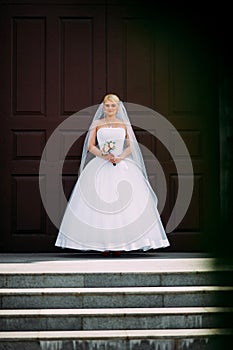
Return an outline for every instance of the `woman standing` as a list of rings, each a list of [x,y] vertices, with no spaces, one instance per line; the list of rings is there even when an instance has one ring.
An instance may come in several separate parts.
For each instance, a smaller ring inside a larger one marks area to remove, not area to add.
[[[170,246],[157,209],[157,197],[150,185],[141,152],[126,111],[124,105],[115,94],[107,94],[102,102],[98,107],[84,142],[79,177],[75,185],[63,218],[55,245],[65,248],[70,248],[85,251],[118,252],[123,251],[156,249]],[[94,156],[89,162],[88,159],[90,155]]]

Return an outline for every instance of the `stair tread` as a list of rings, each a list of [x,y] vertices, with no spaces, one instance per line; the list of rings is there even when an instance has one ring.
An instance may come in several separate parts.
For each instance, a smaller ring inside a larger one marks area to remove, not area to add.
[[[125,258],[123,257],[119,259],[112,258],[110,259],[101,257],[88,259],[71,257],[68,260],[61,255],[53,258],[42,260],[36,260],[34,255],[27,257],[24,262],[23,258],[14,263],[8,263],[3,260],[0,264],[0,274],[49,274],[53,273],[60,274],[72,274],[77,273],[81,274],[92,273],[154,273],[161,273],[165,274],[174,273],[182,273],[187,272],[191,273],[215,271],[233,271],[233,266],[216,266],[214,258],[175,258],[165,258],[158,254],[154,258],[148,258],[140,257],[140,259]],[[106,263],[110,261],[112,263]]]
[[[233,286],[180,286],[170,287],[172,286],[164,287],[139,287],[95,287],[73,288],[17,288],[6,288],[0,289],[0,295],[20,295],[31,294],[35,295],[54,294],[99,294],[97,293],[106,294],[124,293],[131,294],[141,294],[160,293],[164,294],[173,293],[191,293],[206,292],[229,291],[233,291]]]
[[[132,315],[148,315],[163,314],[168,315],[189,314],[187,315],[194,314],[223,313],[229,313],[233,312],[233,307],[159,307],[157,308],[113,308],[79,309],[20,309],[6,309],[0,310],[0,316],[5,317],[12,316],[10,317],[33,316],[84,316],[103,316]]]
[[[0,340],[3,341],[37,340],[82,339],[97,339],[132,338],[136,339],[149,338],[168,338],[201,337],[207,336],[226,335],[232,335],[232,329],[224,328],[196,328],[192,329],[157,329],[149,330],[151,329],[135,330],[99,330],[61,331],[8,331],[0,332]]]

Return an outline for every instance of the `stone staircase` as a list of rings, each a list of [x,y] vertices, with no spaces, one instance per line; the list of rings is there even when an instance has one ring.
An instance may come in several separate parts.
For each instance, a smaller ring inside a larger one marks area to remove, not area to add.
[[[232,275],[233,267],[214,266],[213,258],[199,258],[177,257],[171,254],[124,255],[119,258],[104,258],[93,255],[50,254],[37,256],[29,255],[2,259],[0,265],[0,350],[128,350],[208,350],[223,349],[223,342],[232,342],[232,323],[233,305],[232,294],[233,290]]]

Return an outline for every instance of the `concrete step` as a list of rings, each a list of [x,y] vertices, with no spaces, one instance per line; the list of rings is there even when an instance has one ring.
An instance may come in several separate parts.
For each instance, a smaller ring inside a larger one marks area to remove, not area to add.
[[[233,306],[233,301],[231,297],[233,290],[232,286],[178,286],[174,287],[123,287],[101,288],[17,288],[10,288],[0,289],[0,307],[3,309],[22,309],[65,308],[112,308],[117,307],[130,308],[137,307],[141,308],[156,307],[214,306]]]
[[[120,258],[106,258],[84,255],[77,254],[69,255],[64,254],[50,255],[31,254],[19,256],[14,256],[3,255],[0,261],[0,288],[49,288],[54,287],[58,288],[67,287],[73,288],[94,287],[131,287],[136,286],[141,287],[152,286],[197,286],[226,285],[233,286],[233,266],[216,266],[213,258],[181,258],[171,254],[164,255],[160,253],[153,254],[151,258],[149,252],[146,259],[142,253],[132,258],[125,258],[124,255]]]
[[[42,286],[48,288],[54,287],[61,288],[65,286],[70,288],[75,287],[127,287],[136,286],[140,287],[147,286],[197,286],[226,285],[226,280],[228,285],[233,285],[232,276],[232,271],[199,271],[179,272],[175,271],[166,273],[154,272],[134,272],[90,273],[87,272],[83,273],[78,272],[72,273],[35,273],[20,273],[5,274],[0,272],[0,288],[39,288]]]
[[[233,338],[231,330],[227,329],[180,329],[150,330],[145,329],[143,330],[120,330],[98,331],[62,331],[18,332],[0,332],[0,350],[55,350],[91,350],[95,349],[108,350],[121,350],[126,349],[139,350],[202,350],[229,349],[231,348]]]
[[[160,329],[197,328],[218,328],[220,324],[222,328],[231,325],[233,308],[213,307],[179,307],[177,308],[125,308],[93,309],[29,309],[7,310],[0,310],[0,329],[4,331],[14,331],[18,330],[22,331],[45,330],[89,330],[132,329]]]

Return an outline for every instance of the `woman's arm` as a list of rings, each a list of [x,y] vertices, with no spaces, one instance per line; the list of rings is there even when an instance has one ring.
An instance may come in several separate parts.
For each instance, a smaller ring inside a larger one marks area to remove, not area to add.
[[[122,153],[115,159],[115,162],[118,163],[125,158],[130,154],[131,154],[130,141],[129,137],[127,133],[127,129],[126,132],[126,147]]]

